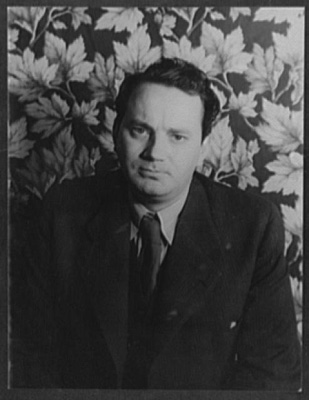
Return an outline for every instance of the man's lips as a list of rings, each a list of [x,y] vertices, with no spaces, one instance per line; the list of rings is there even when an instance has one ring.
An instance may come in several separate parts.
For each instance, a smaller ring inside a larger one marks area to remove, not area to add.
[[[139,170],[139,172],[143,175],[154,175],[154,176],[158,175],[165,174],[165,172],[166,171],[153,168],[144,167],[140,167]]]

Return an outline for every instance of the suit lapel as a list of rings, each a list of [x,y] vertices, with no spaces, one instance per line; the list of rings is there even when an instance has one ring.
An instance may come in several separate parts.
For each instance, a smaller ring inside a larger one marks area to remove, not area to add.
[[[84,274],[87,283],[89,294],[92,299],[94,309],[104,336],[115,364],[119,378],[122,374],[122,369],[126,352],[127,328],[128,283],[130,242],[130,222],[128,204],[125,191],[123,187],[118,186],[107,196],[98,213],[92,221],[88,225],[87,229],[91,240],[87,252]]]
[[[187,201],[177,225],[173,244],[162,267],[156,299],[154,303],[153,316],[156,328],[153,343],[154,354],[158,354],[168,343],[173,336],[192,315],[205,306],[206,295],[211,292],[223,272],[225,262],[224,255],[216,230],[210,210],[206,193],[204,188],[198,180],[194,180],[191,186]]]

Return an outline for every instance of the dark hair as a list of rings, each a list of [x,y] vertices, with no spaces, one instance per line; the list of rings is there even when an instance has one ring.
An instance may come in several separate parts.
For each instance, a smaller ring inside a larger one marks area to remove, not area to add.
[[[115,103],[116,107],[116,117],[114,125],[114,134],[115,134],[125,114],[130,96],[137,87],[144,83],[156,83],[177,88],[188,94],[197,95],[201,98],[204,108],[204,115],[202,125],[202,140],[209,134],[214,120],[215,120],[220,110],[220,104],[218,98],[210,87],[210,82],[205,73],[192,64],[183,60],[176,58],[163,58],[158,62],[154,63],[143,72],[127,76],[122,83]]]

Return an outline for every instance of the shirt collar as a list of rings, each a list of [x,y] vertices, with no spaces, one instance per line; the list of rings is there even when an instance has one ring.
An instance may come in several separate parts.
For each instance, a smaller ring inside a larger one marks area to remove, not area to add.
[[[179,215],[183,207],[187,197],[189,189],[189,186],[177,201],[173,203],[169,206],[163,209],[156,213],[157,214],[161,224],[161,231],[163,236],[166,240],[169,245],[171,245],[173,241],[176,226]],[[138,232],[138,227],[143,216],[151,211],[146,208],[145,206],[140,203],[135,203],[132,199],[133,219],[131,226],[131,239],[133,239],[137,236]]]

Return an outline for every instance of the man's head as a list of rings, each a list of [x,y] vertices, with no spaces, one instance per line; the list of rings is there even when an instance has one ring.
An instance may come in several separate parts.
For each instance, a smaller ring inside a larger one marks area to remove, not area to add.
[[[203,138],[210,132],[211,126],[219,110],[219,102],[210,87],[209,82],[205,74],[194,66],[184,61],[171,59],[165,59],[149,67],[145,72],[127,77],[123,83],[116,101],[116,107],[117,115],[114,126],[114,137],[116,150],[123,170],[136,199],[152,209],[158,210],[175,202],[189,186],[193,173],[200,158]]]
[[[199,96],[203,104],[204,110],[202,124],[202,141],[210,133],[212,124],[216,118],[220,110],[220,105],[219,100],[210,86],[210,82],[205,73],[192,64],[180,59],[174,58],[172,59],[164,58],[158,62],[153,64],[143,72],[127,76],[121,86],[116,101],[116,115],[115,126],[119,126],[126,111],[129,100],[131,95],[137,87],[143,83],[155,83],[164,85],[168,87],[174,87],[188,94]]]

